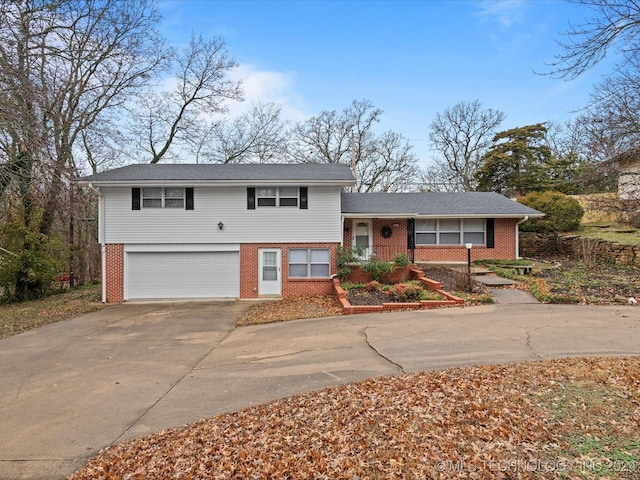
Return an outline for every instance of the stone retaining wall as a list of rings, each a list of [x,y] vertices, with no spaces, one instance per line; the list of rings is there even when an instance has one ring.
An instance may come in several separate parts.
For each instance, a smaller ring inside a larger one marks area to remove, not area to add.
[[[627,266],[640,266],[640,246],[623,245],[618,243],[575,235],[568,235],[543,234],[532,232],[520,232],[520,255],[524,257],[541,257],[558,254],[570,256],[580,260],[608,263]]]

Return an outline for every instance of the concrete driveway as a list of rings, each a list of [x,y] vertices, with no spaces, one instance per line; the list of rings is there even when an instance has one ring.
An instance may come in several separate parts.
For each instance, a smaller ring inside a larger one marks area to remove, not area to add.
[[[506,303],[488,306],[326,318],[233,329],[233,321],[252,304],[243,302],[196,302],[165,304],[122,304],[67,322],[59,323],[0,341],[0,479],[60,479],[73,472],[105,446],[166,428],[286,396],[376,376],[483,363],[499,363],[567,356],[640,354],[640,307],[596,307]]]

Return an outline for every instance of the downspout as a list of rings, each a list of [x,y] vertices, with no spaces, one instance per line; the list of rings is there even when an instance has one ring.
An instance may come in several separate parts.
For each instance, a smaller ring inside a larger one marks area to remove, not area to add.
[[[520,250],[519,233],[519,225],[529,219],[529,215],[526,215],[523,219],[516,223],[515,230],[516,250],[516,259],[520,259],[520,253],[519,248]]]
[[[101,302],[106,304],[107,298],[106,273],[106,245],[104,239],[105,238],[104,231],[104,198],[100,190],[95,187],[90,183],[87,183],[88,187],[98,195],[99,202],[98,209],[98,218],[99,222],[98,226],[99,230],[98,235],[98,240],[101,246]]]

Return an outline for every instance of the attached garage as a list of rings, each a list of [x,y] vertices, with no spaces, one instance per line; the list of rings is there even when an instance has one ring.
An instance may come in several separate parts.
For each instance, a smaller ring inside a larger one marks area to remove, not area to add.
[[[229,250],[220,250],[221,246],[201,246],[195,251],[183,251],[159,246],[147,247],[146,252],[144,246],[131,246],[125,249],[125,299],[160,299],[183,298],[239,298],[240,275],[239,246]]]

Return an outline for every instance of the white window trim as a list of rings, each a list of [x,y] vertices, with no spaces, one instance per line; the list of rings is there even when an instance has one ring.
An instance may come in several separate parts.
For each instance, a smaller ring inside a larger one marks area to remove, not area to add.
[[[306,276],[288,276],[288,278],[297,279],[325,279],[330,278],[331,272],[331,253],[329,248],[297,248],[293,247],[288,249],[288,259],[287,272],[290,272],[290,265],[303,265],[302,262],[291,262],[290,259],[291,257],[290,252],[293,250],[302,250],[306,251],[307,259],[306,264],[305,262],[307,274]],[[313,250],[323,250],[327,252],[329,260],[326,262],[312,262],[311,257],[312,259],[311,252]],[[312,265],[328,265],[328,274],[325,276],[311,276],[312,269]]]
[[[162,209],[166,208],[171,209],[185,209],[186,203],[186,189],[179,187],[142,187],[140,194],[140,204],[141,208],[146,209]],[[153,197],[145,197],[144,194],[145,189],[152,189],[150,188],[160,189],[161,193],[161,198]],[[166,188],[179,189],[183,192],[181,197],[166,197]],[[166,199],[173,200],[182,200],[182,205],[178,206],[166,207]],[[145,206],[145,200],[159,200],[161,201],[161,205],[159,207],[149,206]]]
[[[465,233],[483,233],[483,243],[473,243],[473,245],[486,245],[487,237],[486,219],[483,219],[483,228],[482,232],[478,231],[465,231],[464,226],[465,218],[458,218],[458,230],[455,231],[451,230],[441,230],[440,223],[440,219],[429,219],[436,221],[436,230],[418,230],[418,221],[421,219],[416,219],[416,226],[414,234],[415,246],[460,246],[470,242],[465,242]],[[441,233],[447,234],[448,233],[459,233],[460,243],[455,244],[447,243],[440,243],[440,237]],[[436,236],[436,243],[419,243],[417,239],[418,234],[435,234]],[[447,220],[455,220],[453,219],[444,219]],[[479,220],[477,219],[468,219],[471,220]]]
[[[296,186],[290,187],[289,186],[285,187],[267,186],[269,187],[257,187],[256,190],[255,204],[256,208],[299,208],[300,204],[300,188]],[[259,195],[260,188],[275,189],[275,196],[263,196]],[[296,188],[296,195],[294,196],[281,194],[281,188]],[[288,198],[295,198],[296,200],[295,205],[281,205],[281,199],[285,199]],[[266,199],[270,199],[275,198],[275,205],[260,205],[260,199]]]

